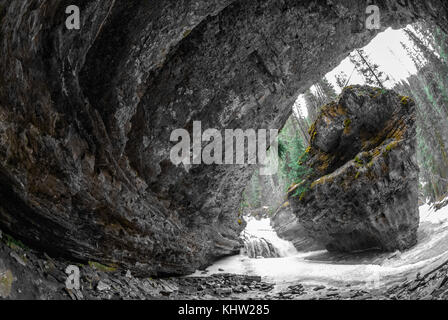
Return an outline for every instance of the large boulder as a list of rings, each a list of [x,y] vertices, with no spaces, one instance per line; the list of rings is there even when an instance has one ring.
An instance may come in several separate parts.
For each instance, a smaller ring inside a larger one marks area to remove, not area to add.
[[[415,103],[409,98],[401,96],[392,91],[364,86],[353,86],[344,89],[338,100],[323,107],[317,119],[310,129],[311,145],[304,161],[310,167],[311,172],[302,184],[292,187],[289,194],[293,210],[302,225],[314,239],[325,245],[327,249],[347,252],[370,249],[376,249],[389,251],[406,249],[414,245],[417,239],[417,229],[419,224],[418,201],[418,167],[416,161]]]
[[[318,243],[312,238],[308,235],[307,231],[300,223],[297,217],[294,213],[289,202],[285,202],[275,213],[271,219],[271,225],[279,237],[285,240],[292,242],[297,251],[302,252],[306,252],[320,250],[324,249],[323,245]]]

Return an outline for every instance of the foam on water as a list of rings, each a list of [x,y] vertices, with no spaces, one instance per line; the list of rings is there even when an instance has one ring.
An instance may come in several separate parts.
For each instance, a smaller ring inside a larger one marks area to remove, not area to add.
[[[381,286],[404,281],[410,277],[414,277],[417,272],[425,273],[448,259],[448,206],[438,211],[434,211],[430,206],[426,204],[420,207],[420,224],[418,238],[418,244],[405,252],[387,253],[371,253],[355,255],[343,255],[331,254],[325,251],[319,251],[304,253],[297,252],[290,242],[280,239],[270,225],[269,219],[257,220],[249,218],[246,230],[249,234],[267,239],[282,253],[280,258],[251,259],[243,255],[231,256],[218,261],[207,269],[209,274],[221,273],[220,269],[227,273],[254,275],[262,276],[265,281],[274,282],[281,286],[297,282],[335,286],[356,285],[363,286],[367,284],[372,284]],[[194,276],[203,275],[198,271]]]
[[[263,238],[270,242],[277,250],[281,257],[291,256],[297,254],[297,251],[291,242],[279,238],[275,231],[273,229],[270,224],[270,219],[262,219],[258,220],[251,217],[246,219],[247,225],[245,232],[250,235],[259,238]]]

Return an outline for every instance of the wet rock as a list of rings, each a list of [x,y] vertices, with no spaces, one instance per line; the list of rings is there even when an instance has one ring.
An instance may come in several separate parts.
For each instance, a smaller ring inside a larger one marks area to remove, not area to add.
[[[12,250],[0,241],[0,297],[8,299],[24,298],[29,299],[70,299],[74,300],[97,299],[116,300],[114,299],[131,300],[160,299],[216,299],[229,298],[248,299],[257,296],[264,298],[267,292],[271,291],[275,284],[262,282],[260,276],[251,276],[222,273],[206,277],[174,277],[162,279],[142,278],[127,275],[123,272],[104,272],[87,265],[79,265],[81,278],[81,290],[68,290],[65,286],[66,275],[61,280],[57,280],[58,274],[63,274],[68,262],[37,256],[31,251],[24,251],[28,259],[27,268],[23,268],[10,254]],[[46,265],[51,266],[52,273],[57,277],[50,276]],[[249,285],[254,285],[254,290],[249,290]],[[20,273],[20,277],[12,276]]]
[[[74,291],[73,289],[73,295],[75,296],[76,300],[84,300],[84,297],[81,290],[79,290],[75,289]]]
[[[436,211],[441,209],[448,205],[448,198],[446,198],[441,201],[436,202],[433,206]]]
[[[296,285],[288,287],[289,292],[291,292],[291,293],[296,295],[299,294],[304,294],[305,290],[305,289],[302,284],[297,284],[299,285]]]
[[[261,276],[246,276],[245,279],[246,281],[251,282],[261,282],[262,279]]]
[[[165,280],[159,280],[159,285],[161,286],[160,293],[165,296],[168,296],[172,294],[177,291],[178,291],[178,286]]]
[[[25,267],[26,266],[26,262],[24,260],[17,252],[13,251],[10,253],[11,257],[12,257],[21,265]]]
[[[202,291],[206,289],[207,288],[203,285],[199,285],[197,288],[198,291]]]
[[[219,295],[228,295],[232,294],[233,291],[232,288],[218,288],[214,291]]]
[[[415,119],[416,121],[415,104],[410,98],[400,96],[392,91],[364,86],[353,86],[344,89],[339,99],[325,106],[310,130],[311,136],[311,146],[305,160],[311,171],[303,185],[308,189],[297,196],[294,190],[301,186],[295,186],[290,190],[290,199],[294,212],[309,235],[332,251],[353,251],[371,249],[390,251],[407,249],[416,243],[419,222],[418,205],[418,167],[416,160]]]
[[[285,240],[292,242],[296,249],[300,252],[314,251],[324,249],[323,245],[318,243],[312,238],[308,234],[304,227],[300,223],[298,219],[294,214],[290,205],[290,202],[286,202],[281,206],[271,219],[271,225],[276,232],[279,237]]]
[[[96,288],[99,291],[104,291],[109,290],[111,289],[110,285],[102,281],[99,281]]]
[[[337,292],[330,292],[326,293],[326,296],[329,297],[334,297],[339,296],[339,293]]]
[[[255,258],[259,259],[264,258],[273,258],[280,257],[278,250],[273,246],[271,242],[263,238],[260,238],[243,232],[241,238],[244,244],[244,253],[250,258]]]

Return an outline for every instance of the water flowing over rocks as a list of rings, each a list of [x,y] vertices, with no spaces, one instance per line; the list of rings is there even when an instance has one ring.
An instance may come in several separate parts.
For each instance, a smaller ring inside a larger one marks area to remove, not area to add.
[[[308,151],[306,164],[313,170],[302,185],[306,185],[308,189],[300,194],[295,193],[296,186],[290,190],[290,198],[294,212],[303,226],[313,238],[325,245],[328,250],[339,251],[352,251],[375,249],[390,251],[407,249],[416,243],[419,223],[418,202],[418,166],[416,162],[415,103],[408,97],[400,96],[392,91],[364,86],[345,87],[338,100],[323,107],[317,119],[310,129],[311,139],[311,146]]]
[[[107,0],[100,1],[0,0],[0,228],[34,248],[47,252],[51,256],[84,262],[91,260],[131,269],[135,274],[150,275],[187,274],[223,256],[238,252],[242,245],[238,237],[245,224],[237,214],[242,192],[254,168],[243,165],[227,166],[210,165],[174,166],[169,159],[171,131],[180,128],[190,130],[194,120],[202,121],[203,128],[279,129],[285,122],[297,96],[339,63],[354,48],[367,44],[377,32],[365,30],[365,2],[356,0],[336,1],[218,0],[150,1]],[[447,30],[447,3],[441,0],[400,2],[391,0],[380,2],[382,28],[403,26],[418,19],[427,19]],[[81,7],[81,30],[67,30],[65,8],[73,3]]]
[[[278,250],[268,240],[245,233],[243,233],[242,238],[244,245],[244,252],[248,257],[253,258],[275,258],[280,256]]]

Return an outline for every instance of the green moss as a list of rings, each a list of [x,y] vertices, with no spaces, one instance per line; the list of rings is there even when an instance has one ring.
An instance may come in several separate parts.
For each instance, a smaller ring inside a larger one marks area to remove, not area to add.
[[[408,105],[410,101],[410,98],[407,96],[403,96],[401,99],[401,104],[404,106]]]
[[[397,147],[398,143],[397,141],[394,141],[392,142],[386,146],[386,151],[389,152],[393,149]]]
[[[99,271],[106,272],[114,272],[118,269],[117,268],[116,266],[108,266],[101,264],[97,262],[89,261],[88,263],[90,267],[95,269]]]
[[[334,179],[334,175],[333,177],[330,173],[330,175],[323,176],[313,182],[310,186],[311,189],[317,186],[318,185],[322,185],[326,183],[332,183]]]
[[[391,151],[392,150],[398,146],[398,141],[394,141],[390,143],[385,147],[383,153],[382,151],[382,155],[385,159],[388,156]]]
[[[190,31],[192,30],[189,29],[185,30],[183,34],[183,38],[185,38],[192,32]]]
[[[3,236],[3,242],[9,247],[14,250],[29,250],[29,248],[23,244],[20,240],[16,240],[16,239],[9,235],[4,233]]]
[[[352,122],[352,120],[348,118],[345,120],[344,121],[344,134],[348,135],[350,132],[350,126]]]
[[[364,163],[357,155],[354,160],[357,165],[362,165],[360,166],[364,165]]]
[[[374,158],[380,155],[381,153],[381,148],[376,148],[372,151],[371,152],[372,158]]]
[[[0,274],[0,298],[8,298],[11,292],[12,284],[14,280],[14,278],[12,273],[9,269],[5,272]]]
[[[310,136],[312,142],[314,140],[317,133],[315,124],[316,122],[312,124],[309,129],[308,132]]]
[[[352,121],[350,120],[352,119],[347,118],[344,122],[344,126],[345,128],[349,127]]]
[[[315,130],[315,123],[313,123],[308,130],[308,132],[311,136],[312,134]]]
[[[293,196],[291,197],[301,197],[298,199],[302,200],[306,193],[310,188],[310,184],[308,180],[306,178],[301,182],[299,183],[294,185],[288,189],[288,194],[291,195]]]
[[[358,179],[360,175],[360,172],[358,171],[355,176],[355,179]]]
[[[332,161],[330,160],[332,160],[330,155],[325,153],[321,153],[319,157],[320,165],[319,163],[318,168],[321,172],[325,173],[329,167]]]
[[[370,96],[374,99],[377,98],[382,95],[386,93],[387,91],[387,90],[380,88],[374,88],[375,91],[376,89],[376,93]]]

